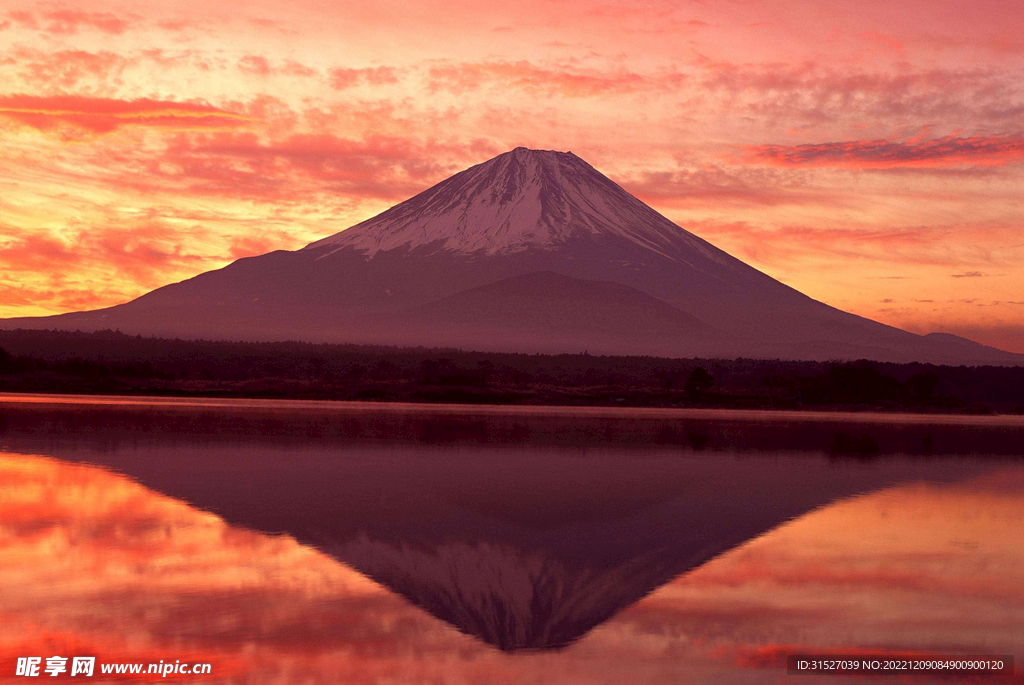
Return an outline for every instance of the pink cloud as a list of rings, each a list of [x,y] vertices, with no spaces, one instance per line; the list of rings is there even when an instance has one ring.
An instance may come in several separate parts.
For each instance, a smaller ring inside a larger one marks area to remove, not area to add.
[[[756,225],[746,222],[702,222],[684,227],[724,247],[741,258],[777,265],[801,264],[809,257],[830,259],[855,260],[880,264],[906,265],[910,264],[963,269],[985,265],[1015,263],[1019,250],[1007,250],[1005,246],[1015,233],[1016,227],[984,224],[900,226],[892,227],[856,226],[815,226],[791,224],[777,227]],[[971,246],[965,247],[965,236],[971,236]]]
[[[570,68],[548,68],[539,66],[527,61],[493,61],[474,63],[438,64],[429,68],[428,82],[433,89],[459,93],[491,85],[561,95],[568,97],[588,97],[607,94],[626,93],[677,87],[685,81],[685,75],[673,71],[654,74],[643,74],[623,69],[611,71],[585,70]]]
[[[0,117],[5,118],[41,131],[62,133],[67,136],[108,133],[130,126],[173,129],[226,129],[242,127],[251,122],[245,116],[204,104],[147,99],[125,100],[67,95],[43,97],[26,95],[0,96]]]
[[[877,70],[825,68],[813,62],[762,64],[745,64],[706,60],[701,63],[700,87],[715,98],[717,106],[728,108],[734,115],[741,112],[763,123],[778,123],[792,130],[796,127],[820,127],[842,122],[854,127],[880,124],[891,130],[906,127],[919,131],[923,124],[940,121],[950,126],[1004,125],[1018,122],[1024,113],[1024,98],[1017,79],[1004,70],[988,68],[956,69],[949,68]]]
[[[241,71],[251,74],[262,76],[268,76],[271,72],[271,68],[269,62],[265,57],[257,55],[248,55],[241,58],[238,63],[238,66]]]
[[[10,65],[20,68],[22,77],[32,83],[41,83],[64,89],[70,89],[79,85],[84,79],[93,78],[105,85],[111,85],[118,82],[125,69],[133,63],[131,59],[110,51],[91,52],[82,50],[40,50],[17,45],[7,56],[0,57],[0,65]]]
[[[9,20],[25,28],[44,31],[53,34],[76,34],[82,29],[90,29],[113,35],[119,35],[124,33],[140,18],[133,14],[122,16],[108,12],[93,12],[76,9],[61,8],[46,11],[36,14],[24,11],[16,11],[8,13]]]
[[[358,68],[336,68],[329,72],[330,85],[334,88],[340,90],[349,88],[363,83],[376,86],[398,83],[398,70],[392,67],[380,66],[382,67]]]
[[[362,139],[350,139],[327,134],[292,134],[277,140],[265,141],[255,134],[238,133],[178,138],[169,147],[162,160],[153,162],[147,175],[151,178],[170,177],[193,184],[190,191],[207,194],[242,195],[247,197],[282,200],[326,192],[348,198],[397,200],[404,199],[458,169],[454,162],[440,163],[436,159],[475,161],[481,144],[478,140],[467,143],[421,142],[401,136],[370,135]],[[177,171],[167,172],[163,162],[169,163]]]
[[[285,64],[281,67],[281,71],[286,75],[291,76],[297,76],[302,77],[313,76],[319,73],[317,70],[294,60],[285,60]]]
[[[897,53],[904,54],[906,51],[904,44],[896,38],[890,35],[881,33],[874,31],[864,31],[863,36],[867,39]]]
[[[250,54],[242,57],[237,65],[240,70],[248,74],[264,77],[275,75],[282,75],[292,77],[303,77],[314,76],[318,74],[317,70],[295,60],[289,59],[276,63],[261,55]]]
[[[37,29],[39,26],[36,16],[30,12],[18,10],[19,11],[12,11],[7,13],[7,19],[5,23],[8,26],[15,24],[19,25],[24,28],[33,29]]]
[[[623,187],[646,202],[661,207],[720,207],[723,203],[734,205],[771,206],[828,202],[836,202],[833,192],[815,192],[804,185],[801,178],[793,178],[791,173],[773,169],[752,167],[725,167],[713,164],[704,164],[693,168],[643,172],[630,178],[616,179]]]
[[[757,145],[744,148],[749,159],[778,166],[802,166],[847,167],[862,169],[877,169],[905,167],[938,167],[983,165],[987,166],[1008,164],[1024,156],[1024,135],[976,135],[968,137],[949,136],[940,138],[903,141],[879,140],[860,140],[792,145]]]
[[[0,229],[0,264],[6,272],[30,273],[52,271],[54,264],[61,264],[64,268],[79,267],[94,267],[143,283],[158,284],[161,278],[153,276],[170,269],[193,269],[202,267],[205,257],[186,248],[190,242],[201,241],[201,231],[195,227],[177,228],[156,219],[128,225],[95,225],[71,238],[63,237],[43,231],[26,234],[23,230]],[[64,271],[55,271],[56,283],[62,282]]]
[[[232,260],[261,255],[280,248],[284,245],[288,245],[292,240],[285,230],[263,234],[238,236],[231,239],[227,254]]]

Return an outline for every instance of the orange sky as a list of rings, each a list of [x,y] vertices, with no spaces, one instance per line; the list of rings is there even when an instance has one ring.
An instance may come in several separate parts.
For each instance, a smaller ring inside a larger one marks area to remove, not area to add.
[[[1024,96],[1024,6],[1011,0],[874,1],[742,0],[723,2],[480,1],[339,3],[318,0],[227,2],[5,2],[0,19],[0,316],[47,314],[114,304],[239,257],[298,246],[346,228],[460,169],[518,145],[573,151],[683,226],[811,296],[856,313],[920,332],[946,330],[1024,353]]]

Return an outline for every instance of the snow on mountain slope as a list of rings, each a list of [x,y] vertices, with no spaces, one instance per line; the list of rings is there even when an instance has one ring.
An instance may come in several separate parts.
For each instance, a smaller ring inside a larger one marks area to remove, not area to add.
[[[345,544],[330,548],[331,553],[423,609],[463,631],[508,652],[524,649],[554,649],[566,646],[686,568],[675,559],[669,560],[660,548],[610,567],[574,567],[535,551],[527,551],[498,543],[452,541],[432,549],[382,542],[362,536]]]
[[[459,253],[505,254],[532,248],[555,249],[570,239],[583,236],[617,236],[665,256],[674,257],[681,244],[712,259],[724,261],[728,256],[678,227],[640,201],[571,152],[532,150],[520,147],[457,174],[381,214],[340,233],[311,244],[305,249],[353,247],[371,256],[380,251],[431,246]]]

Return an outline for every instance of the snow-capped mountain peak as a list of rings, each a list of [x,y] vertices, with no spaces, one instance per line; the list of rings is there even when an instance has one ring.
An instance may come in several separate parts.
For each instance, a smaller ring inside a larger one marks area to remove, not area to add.
[[[668,256],[684,242],[709,256],[716,250],[648,207],[573,153],[519,147],[459,173],[376,216],[339,233],[311,244],[306,249],[353,247],[370,255],[381,251],[428,246],[452,252],[497,254],[512,253],[530,248],[553,249],[571,238],[615,235]]]

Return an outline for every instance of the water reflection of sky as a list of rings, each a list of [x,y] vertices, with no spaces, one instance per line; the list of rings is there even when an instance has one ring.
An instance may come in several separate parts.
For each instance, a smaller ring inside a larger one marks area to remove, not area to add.
[[[269,535],[244,529],[104,468],[44,457],[0,454],[0,661],[6,669],[18,655],[95,655],[106,661],[190,660],[213,663],[215,679],[234,682],[455,683],[733,683],[785,681],[778,656],[787,652],[862,649],[1021,654],[1024,643],[1024,468],[1004,465],[991,473],[948,484],[904,483],[844,499],[798,517],[667,583],[562,649],[508,654],[459,631],[334,559],[285,535]],[[513,549],[481,552],[466,542],[472,560],[517,553],[531,564],[531,554]]]

